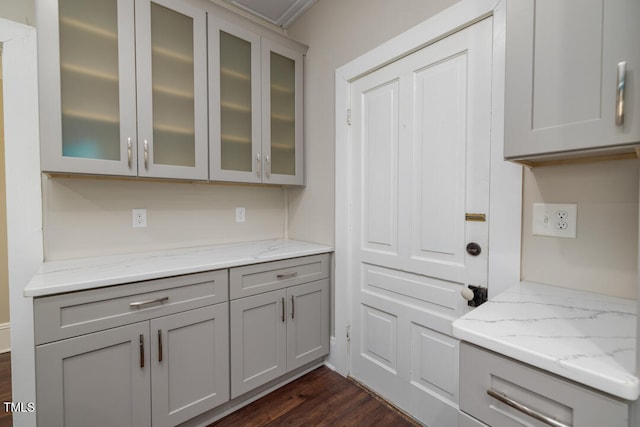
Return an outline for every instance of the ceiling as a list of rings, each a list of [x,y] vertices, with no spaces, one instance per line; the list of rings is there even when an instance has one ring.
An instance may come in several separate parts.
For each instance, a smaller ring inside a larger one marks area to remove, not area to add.
[[[225,2],[248,12],[266,21],[283,28],[288,28],[291,24],[318,0],[224,0]]]

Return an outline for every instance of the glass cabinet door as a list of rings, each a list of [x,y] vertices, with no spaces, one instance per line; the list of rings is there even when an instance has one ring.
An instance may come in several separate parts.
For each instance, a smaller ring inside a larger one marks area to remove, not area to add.
[[[300,53],[276,44],[268,40],[263,40],[263,51],[262,55],[263,67],[263,144],[262,153],[264,157],[264,175],[263,182],[293,185],[304,185],[303,166],[303,152],[302,114],[303,102],[302,75],[303,57]]]
[[[136,0],[136,29],[138,101],[138,140],[139,175],[170,178],[207,179],[207,132],[206,53],[206,13],[179,1],[159,0]]]
[[[134,28],[132,2],[115,0],[58,0],[38,3],[41,92],[42,169],[48,171],[133,175],[137,173],[135,154],[136,132]]]
[[[214,180],[249,182],[261,182],[262,177],[261,158],[260,93],[260,39],[258,35],[221,21],[209,16],[209,25],[210,97],[212,101],[210,119],[210,178]]]

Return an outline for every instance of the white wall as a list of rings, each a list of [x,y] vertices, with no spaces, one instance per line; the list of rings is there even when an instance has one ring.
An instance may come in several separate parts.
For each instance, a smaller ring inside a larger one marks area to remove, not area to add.
[[[455,0],[395,0],[320,0],[289,28],[289,35],[310,47],[305,60],[305,126],[306,188],[289,190],[289,238],[314,241],[327,244],[334,244],[334,166],[334,142],[335,138],[334,115],[334,74],[336,69],[393,37],[418,24],[455,3]]]
[[[82,178],[52,178],[43,176],[43,195],[45,259],[50,260],[203,245],[275,238],[282,238],[284,234],[285,209],[284,192],[283,188],[195,183],[135,181]],[[147,228],[132,228],[132,208],[147,208]],[[235,207],[246,207],[246,223],[235,223]]]
[[[522,273],[523,279],[616,296],[636,298],[638,283],[638,185],[640,163],[636,160],[627,160],[577,165],[567,165],[525,169],[523,209]],[[554,203],[576,203],[578,208],[577,219],[577,239],[565,239],[532,235],[532,204],[541,202]]]

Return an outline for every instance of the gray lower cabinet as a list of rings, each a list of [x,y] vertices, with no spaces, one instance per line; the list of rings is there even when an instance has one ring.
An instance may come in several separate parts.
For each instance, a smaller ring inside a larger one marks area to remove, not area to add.
[[[327,279],[316,281],[234,300],[230,302],[231,342],[231,397],[235,398],[286,373],[326,355],[329,351],[329,283]]]
[[[174,426],[188,420],[229,400],[229,314],[227,270],[222,270],[146,282],[37,298],[34,305],[36,336],[36,376],[38,425],[58,427],[93,426],[115,427]]]
[[[459,421],[461,426],[478,427],[486,424],[493,427],[536,426],[552,425],[559,427],[587,427],[592,426],[625,427],[629,426],[629,406],[627,402],[583,386],[514,360],[463,342],[460,348],[460,410],[482,422],[476,422],[470,417],[461,414]]]
[[[150,321],[150,337],[153,342],[150,347],[151,357],[152,388],[151,393],[152,420],[154,427],[175,426],[229,400],[228,302],[155,319]]]
[[[96,426],[131,427],[151,426],[150,397],[151,374],[149,368],[149,353],[142,350],[149,347],[149,322],[142,322],[39,346],[36,350],[37,408],[38,425],[76,427]]]

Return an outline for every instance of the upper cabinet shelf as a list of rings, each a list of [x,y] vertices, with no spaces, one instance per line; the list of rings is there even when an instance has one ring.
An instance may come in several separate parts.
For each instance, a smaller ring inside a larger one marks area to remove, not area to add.
[[[633,146],[640,143],[640,84],[636,84],[640,78],[640,50],[637,45],[640,35],[640,3],[636,0],[607,1],[601,0],[562,0],[558,1],[538,0],[507,0],[505,131],[505,158],[513,160],[543,161],[549,159],[635,151]]]
[[[41,167],[45,172],[138,176],[196,180],[213,180],[303,185],[302,153],[302,63],[305,47],[261,27],[204,0],[39,0],[37,4],[41,100]],[[278,52],[290,69],[279,67],[271,78],[271,56],[265,52]],[[268,37],[272,35],[285,43],[275,43]],[[207,38],[207,14],[211,33]],[[282,147],[287,147],[286,154],[280,154]]]

